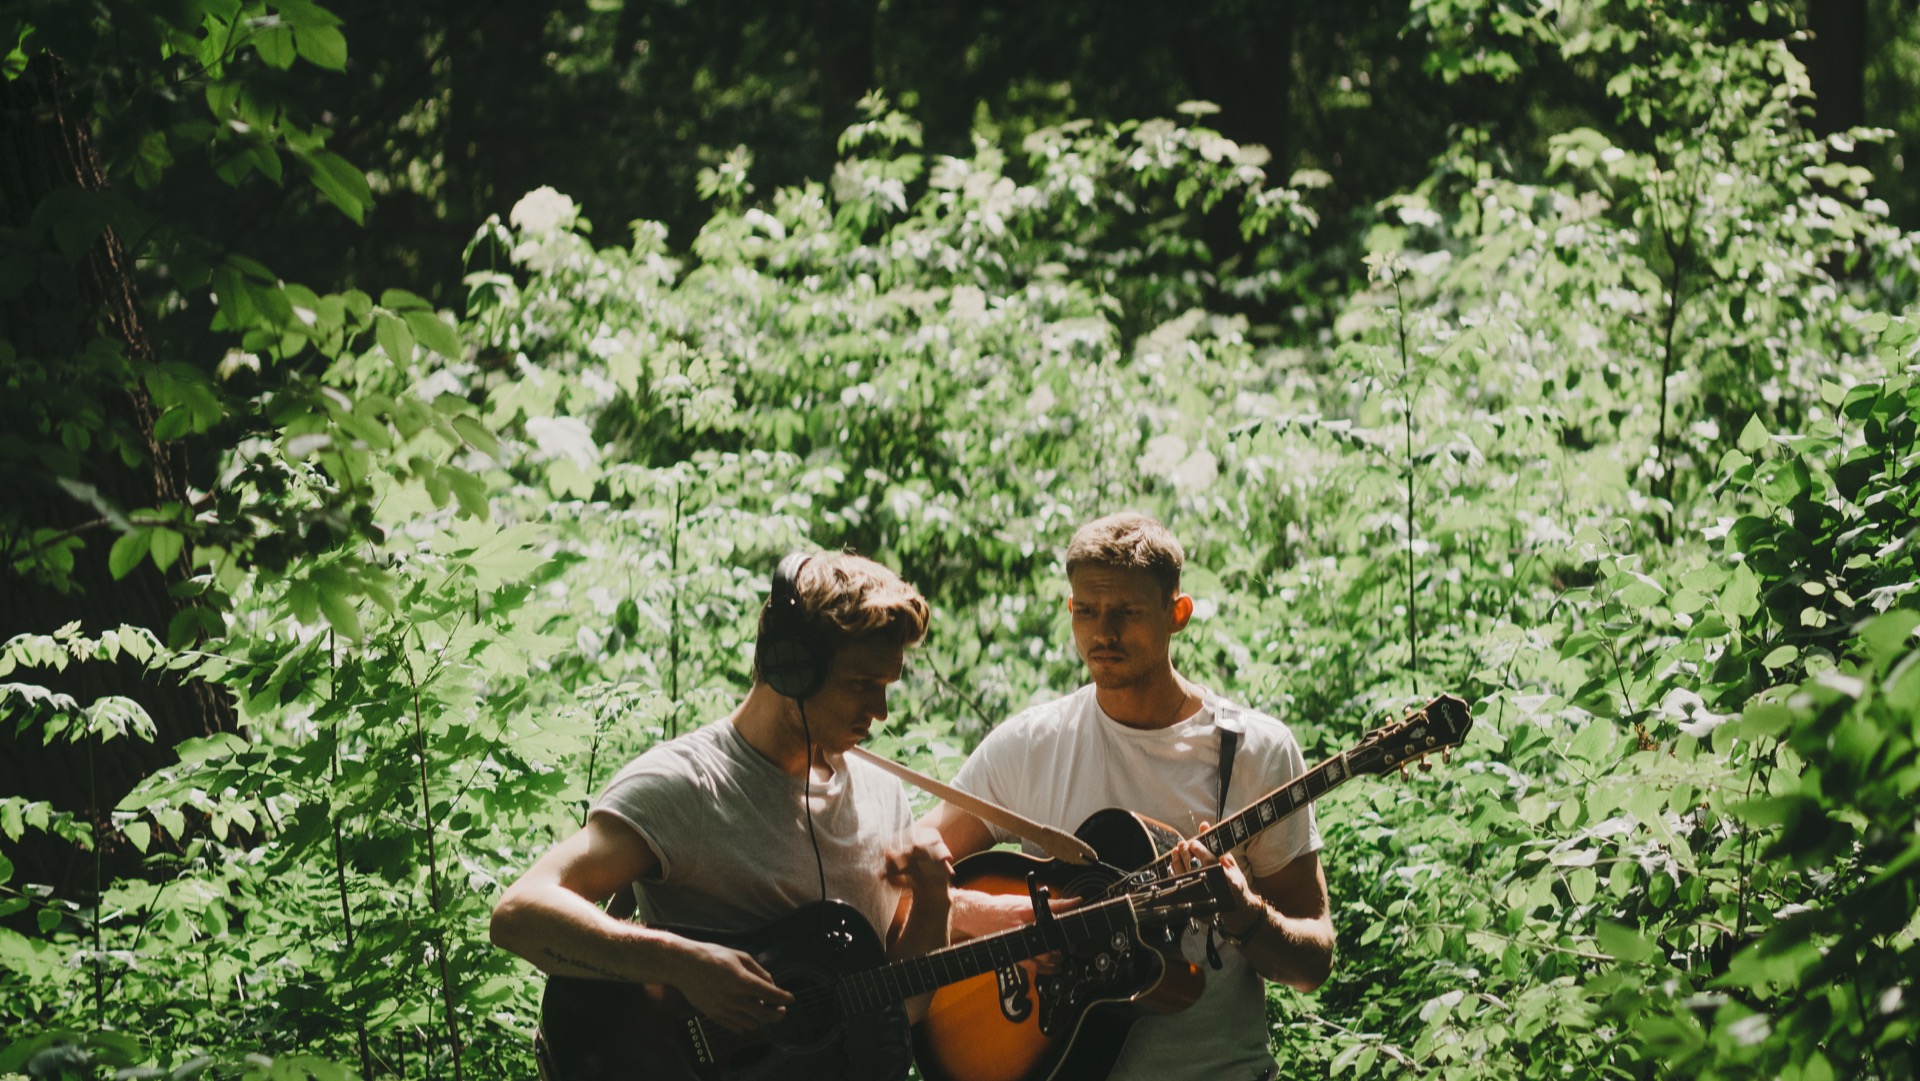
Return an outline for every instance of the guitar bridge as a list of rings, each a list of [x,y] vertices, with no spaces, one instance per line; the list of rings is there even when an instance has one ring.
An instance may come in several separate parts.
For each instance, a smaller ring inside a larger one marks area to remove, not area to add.
[[[689,1051],[694,1061],[702,1066],[713,1066],[715,1063],[713,1051],[698,1017],[688,1017],[685,1023]]]

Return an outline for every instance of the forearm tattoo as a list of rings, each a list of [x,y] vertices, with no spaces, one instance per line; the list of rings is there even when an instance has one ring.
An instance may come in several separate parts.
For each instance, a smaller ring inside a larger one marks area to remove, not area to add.
[[[626,982],[626,978],[611,970],[592,963],[562,954],[550,947],[542,947],[542,952],[551,959],[578,970],[612,980]]]

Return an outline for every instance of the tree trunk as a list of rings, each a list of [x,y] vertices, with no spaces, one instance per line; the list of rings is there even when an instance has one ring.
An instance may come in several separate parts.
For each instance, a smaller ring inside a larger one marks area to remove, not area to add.
[[[16,79],[0,84],[0,226],[37,259],[35,279],[0,296],[0,338],[11,346],[0,425],[17,442],[0,448],[0,539],[11,550],[40,530],[70,531],[84,542],[67,574],[37,572],[11,557],[0,571],[0,641],[25,633],[49,633],[75,620],[90,637],[123,624],[147,628],[164,641],[174,616],[186,606],[169,588],[187,577],[182,562],[164,575],[149,561],[118,581],[108,572],[107,553],[116,537],[95,509],[58,484],[53,474],[84,484],[121,509],[186,502],[185,454],[153,440],[153,407],[138,376],[154,359],[129,256],[111,229],[101,233],[79,259],[64,259],[31,220],[37,207],[76,188],[96,192],[105,184],[99,160],[52,56],[41,55]],[[45,744],[39,725],[0,716],[0,793],[45,801],[93,822],[108,876],[138,871],[141,857],[110,830],[109,811],[141,778],[170,760],[179,741],[236,728],[235,711],[224,691],[173,673],[150,673],[138,664],[83,662],[58,673],[39,669],[17,672],[8,678],[71,695],[82,707],[105,696],[125,696],[145,706],[159,730],[154,744],[126,738]],[[46,835],[31,832],[16,843],[0,835],[0,849],[16,864],[15,881],[47,884],[63,897],[82,898],[99,890],[94,856]],[[98,429],[136,433],[145,453],[132,466],[102,438],[79,450],[71,468],[49,468],[40,451],[59,447],[50,412],[70,405],[78,393],[99,420]],[[109,369],[83,353],[98,338],[118,344],[132,377],[115,382],[98,378]]]

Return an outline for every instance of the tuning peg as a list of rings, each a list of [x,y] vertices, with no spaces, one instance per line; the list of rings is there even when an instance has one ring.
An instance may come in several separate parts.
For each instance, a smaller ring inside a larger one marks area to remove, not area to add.
[[[1431,772],[1433,768],[1433,764],[1423,755],[1418,762],[1418,768],[1420,772],[1425,773]]]
[[[1399,766],[1399,775],[1402,780],[1406,781],[1410,779],[1406,763],[1402,762]]]
[[[1440,752],[1443,764],[1450,764],[1450,748],[1442,748]]]

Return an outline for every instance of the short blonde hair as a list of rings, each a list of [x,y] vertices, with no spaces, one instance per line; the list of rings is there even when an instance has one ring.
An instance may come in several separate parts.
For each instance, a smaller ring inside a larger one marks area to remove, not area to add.
[[[1085,524],[1073,535],[1066,552],[1066,571],[1069,582],[1078,568],[1088,566],[1147,571],[1171,598],[1178,593],[1185,552],[1168,528],[1153,518],[1137,512],[1126,511],[1102,517]]]
[[[931,609],[920,593],[890,569],[865,557],[843,552],[827,552],[811,555],[794,575],[795,597],[800,621],[810,631],[819,634],[829,656],[846,643],[878,638],[906,648],[918,645],[926,635]],[[769,607],[763,606],[759,623],[756,656],[766,646]]]

